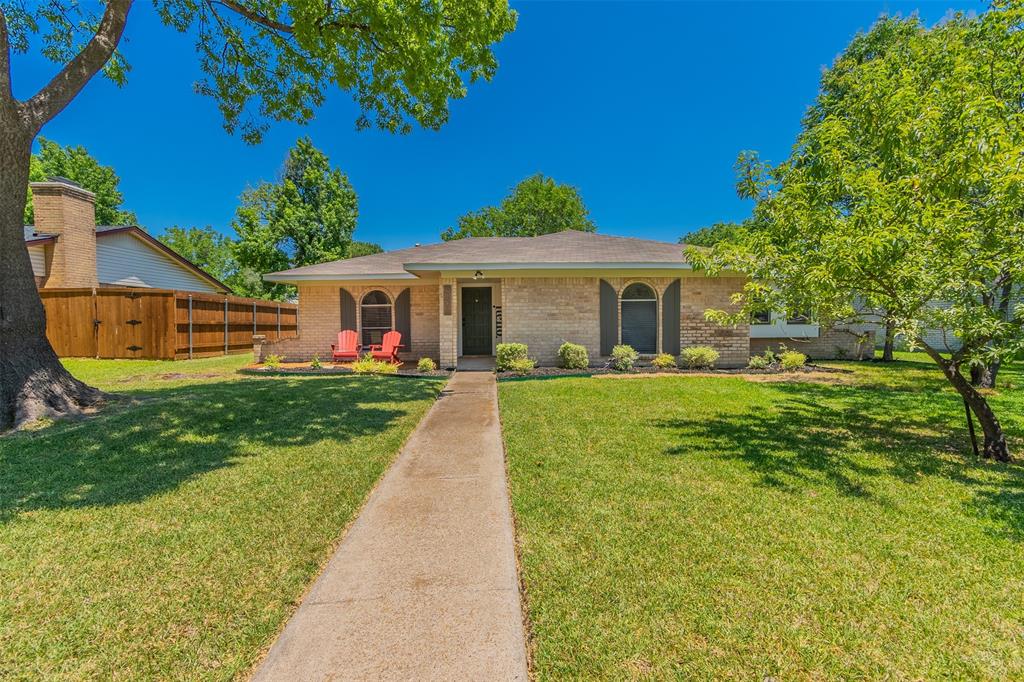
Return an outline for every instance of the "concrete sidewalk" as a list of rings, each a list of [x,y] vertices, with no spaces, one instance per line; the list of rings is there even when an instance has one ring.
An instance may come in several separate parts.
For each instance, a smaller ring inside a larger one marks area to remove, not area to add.
[[[302,604],[255,673],[254,680],[527,680],[527,663],[514,551],[514,537],[507,493],[494,375],[482,373],[456,373],[439,399],[418,426]]]

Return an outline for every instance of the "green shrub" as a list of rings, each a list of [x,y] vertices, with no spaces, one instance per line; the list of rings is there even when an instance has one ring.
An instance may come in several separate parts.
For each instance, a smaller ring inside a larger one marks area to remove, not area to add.
[[[268,354],[264,359],[264,365],[268,368],[275,369],[280,367],[284,357],[276,354]]]
[[[627,371],[633,368],[640,355],[630,346],[625,344],[613,346],[611,355],[612,359],[611,364],[614,369],[621,371]]]
[[[496,367],[499,371],[503,371],[511,369],[511,363],[516,360],[523,360],[528,359],[528,348],[526,344],[518,343],[502,343],[497,345],[496,350]]]
[[[589,365],[589,357],[586,348],[581,345],[568,342],[564,342],[558,349],[558,354],[561,366],[568,369],[586,369]]]
[[[318,355],[314,355],[310,363],[310,368],[318,370],[322,368],[322,363]]]
[[[807,357],[805,354],[794,351],[788,350],[781,353],[780,358],[781,367],[785,370],[795,370],[805,365],[807,361]]]
[[[352,363],[351,368],[355,373],[364,374],[396,374],[398,370],[398,365],[382,360],[377,360],[367,354],[358,360]]]
[[[754,355],[750,357],[748,364],[748,368],[758,370],[764,370],[769,368],[773,362],[765,355]]]
[[[709,346],[692,346],[683,349],[681,355],[681,362],[691,369],[704,368],[712,368],[720,356],[717,350]]]
[[[773,351],[770,348],[765,350],[763,355],[767,360],[769,365],[776,364],[778,361],[778,355]],[[784,345],[780,350],[785,350]]]
[[[437,366],[434,360],[428,357],[423,357],[418,361],[417,366],[417,370],[420,372],[431,372],[436,370]]]
[[[509,361],[506,371],[510,371],[519,374],[526,374],[533,370],[535,366],[534,360],[524,357],[522,358],[515,358]]]
[[[656,356],[651,363],[654,367],[662,369],[675,368],[677,365],[675,357],[667,353],[663,353]]]

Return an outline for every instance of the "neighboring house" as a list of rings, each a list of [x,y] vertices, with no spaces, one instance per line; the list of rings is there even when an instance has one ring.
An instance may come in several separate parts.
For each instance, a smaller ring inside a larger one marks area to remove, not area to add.
[[[24,227],[24,236],[39,289],[118,287],[170,289],[216,294],[231,293],[227,286],[136,226],[95,226],[94,195],[71,181],[58,179],[54,181],[31,183],[36,224]]]
[[[180,359],[251,351],[254,334],[279,339],[296,334],[296,305],[234,296],[224,284],[136,226],[95,226],[94,195],[71,181],[57,178],[31,185],[36,225],[24,227],[24,237],[47,320],[47,338],[60,357]]]
[[[943,352],[954,352],[959,350],[962,345],[960,338],[952,332],[941,328],[926,328],[921,335],[923,341],[933,348]],[[859,325],[860,328],[873,330],[875,334],[876,345],[880,347],[884,346],[885,338],[885,330],[879,315],[874,315],[875,320],[866,322]],[[1011,291],[1011,296],[1009,300],[1009,309],[1011,316],[1018,307],[1024,305],[1024,286],[1016,286]],[[947,301],[933,301],[928,304],[932,309],[948,309],[952,304]],[[906,344],[902,335],[897,335],[896,342],[898,346]]]
[[[873,346],[872,334],[860,335],[844,330],[823,331],[807,321],[766,320],[766,324],[725,327],[705,319],[705,310],[731,308],[731,295],[741,289],[745,278],[738,274],[711,278],[690,268],[680,244],[571,231],[533,237],[515,238],[470,238],[314,265],[266,275],[265,280],[298,286],[300,319],[299,337],[263,347],[262,352],[279,354],[296,361],[326,356],[340,329],[356,329],[363,344],[379,343],[384,332],[394,328],[403,333],[403,359],[434,357],[444,367],[456,367],[461,356],[492,356],[498,342],[528,343],[530,355],[543,365],[556,364],[558,347],[566,340],[584,345],[595,362],[610,354],[612,347],[623,342],[648,356],[663,352],[677,355],[684,346],[711,345],[720,352],[720,367],[745,366],[752,350],[782,344],[798,348],[814,358],[854,357]]]

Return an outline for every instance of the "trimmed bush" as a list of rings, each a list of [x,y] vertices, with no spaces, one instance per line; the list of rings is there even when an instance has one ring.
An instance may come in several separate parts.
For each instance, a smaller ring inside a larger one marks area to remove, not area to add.
[[[691,369],[706,368],[712,368],[720,356],[717,350],[709,346],[692,346],[683,349],[681,355],[681,362]]]
[[[663,353],[656,356],[651,363],[654,367],[662,369],[674,368],[677,367],[676,359],[671,354]]]
[[[569,369],[586,369],[589,365],[589,357],[586,348],[582,345],[566,342],[557,349],[561,367]]]
[[[275,354],[269,354],[264,360],[264,365],[268,368],[274,369],[280,367],[283,360],[284,360],[284,356],[279,355]]]
[[[795,351],[787,350],[779,355],[781,365],[784,370],[792,371],[804,366],[807,361],[807,357],[805,354]]]
[[[758,370],[763,370],[768,369],[771,365],[771,360],[765,355],[754,355],[750,357],[748,364],[748,368]]]
[[[523,360],[528,359],[528,348],[526,344],[520,343],[502,343],[497,345],[496,350],[496,368],[500,371],[511,370],[511,363],[516,360]]]
[[[533,370],[535,366],[534,360],[526,357],[511,359],[505,371],[509,371],[518,374],[527,374]]]
[[[422,372],[431,372],[436,370],[437,366],[433,359],[428,357],[424,357],[418,360],[417,367],[417,371]]]
[[[631,346],[624,344],[613,346],[611,357],[611,364],[614,369],[621,371],[627,371],[633,368],[636,362],[639,358],[639,354]]]
[[[351,368],[355,373],[364,374],[396,374],[398,370],[398,365],[382,360],[377,360],[368,354],[351,364]]]

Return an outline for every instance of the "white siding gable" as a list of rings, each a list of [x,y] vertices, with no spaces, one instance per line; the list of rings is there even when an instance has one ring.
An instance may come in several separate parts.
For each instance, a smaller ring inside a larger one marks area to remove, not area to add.
[[[97,268],[98,280],[101,284],[131,287],[161,288],[213,293],[217,293],[218,289],[205,279],[200,277],[177,261],[128,233],[113,234],[97,238]]]
[[[45,251],[43,246],[29,246],[28,249],[32,266],[33,274],[38,277],[46,277]]]

